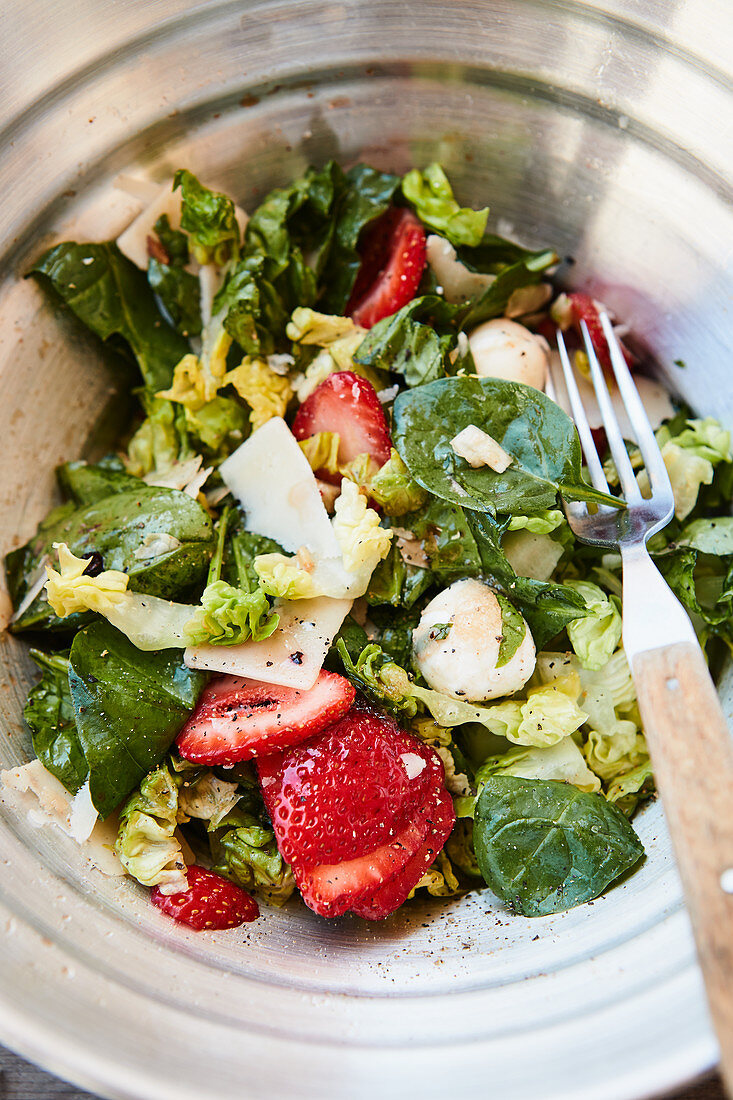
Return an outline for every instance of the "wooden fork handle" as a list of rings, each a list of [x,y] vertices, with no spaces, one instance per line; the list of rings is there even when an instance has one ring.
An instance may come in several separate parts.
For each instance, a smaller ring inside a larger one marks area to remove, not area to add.
[[[694,643],[682,642],[637,654],[632,663],[637,695],[657,782],[684,887],[713,1022],[720,1046],[722,1072],[729,1096],[733,1097],[733,741],[701,650]]]

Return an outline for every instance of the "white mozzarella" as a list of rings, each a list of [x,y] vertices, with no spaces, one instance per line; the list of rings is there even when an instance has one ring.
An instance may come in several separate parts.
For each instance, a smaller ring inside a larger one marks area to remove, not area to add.
[[[278,627],[269,638],[256,642],[251,640],[235,646],[203,645],[186,649],[184,656],[186,665],[191,668],[205,669],[287,686],[307,691],[314,685],[333,640],[352,605],[351,599],[318,598],[287,601],[275,601],[274,609],[280,617]]]
[[[303,452],[283,419],[275,416],[254,432],[220,467],[221,477],[247,513],[247,529],[276,540],[286,551],[295,553],[304,545],[314,559],[341,559],[341,550],[319,491],[318,483]]]
[[[477,374],[481,377],[492,377],[523,383],[542,390],[546,380],[548,365],[548,347],[545,340],[514,321],[502,317],[488,321],[480,325],[469,334],[469,344],[476,367]]]
[[[514,693],[522,688],[531,675],[535,665],[535,646],[528,626],[522,641],[510,660],[500,667],[496,667],[502,636],[502,620],[500,606],[492,589],[476,579],[464,579],[456,582],[441,592],[427,605],[413,634],[413,654],[416,665],[431,688],[457,699],[473,702],[483,701]],[[446,638],[434,637],[435,628],[443,624],[451,624]]]

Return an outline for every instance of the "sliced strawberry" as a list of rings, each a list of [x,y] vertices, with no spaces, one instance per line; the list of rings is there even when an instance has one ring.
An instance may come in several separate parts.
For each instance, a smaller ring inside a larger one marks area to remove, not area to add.
[[[164,895],[157,886],[151,892],[151,901],[160,909],[174,920],[188,925],[196,930],[232,928],[259,918],[259,909],[256,901],[244,890],[217,874],[195,865],[188,868],[188,890],[172,895]]]
[[[431,748],[398,728],[391,718],[359,701],[348,714],[317,739],[280,754],[257,761],[264,798],[283,859],[302,868],[330,865],[364,856],[393,841],[423,805],[428,792],[443,783],[443,764]]]
[[[402,905],[442,849],[455,823],[455,813],[451,796],[443,787],[432,796],[433,806],[426,812],[428,831],[421,846],[399,872],[373,893],[356,901],[350,907],[355,914],[369,920],[383,919]]]
[[[369,329],[380,320],[391,315],[411,301],[417,291],[426,262],[426,235],[422,224],[412,212],[406,209],[391,207],[365,231],[360,247],[362,262],[346,311],[356,323]]]
[[[295,745],[320,733],[347,712],[355,697],[355,690],[347,679],[335,673],[322,671],[313,687],[306,691],[228,675],[213,679],[202,694],[195,710],[183,728],[176,741],[178,750],[185,759],[207,765],[229,765]]]
[[[321,432],[339,433],[340,441],[338,456],[339,464],[344,465],[363,453],[369,453],[380,467],[391,457],[391,440],[382,406],[372,385],[352,371],[341,371],[328,376],[301,405],[293,423],[292,431],[296,439],[302,440]],[[324,480],[340,484],[341,477],[320,469],[316,475]]]
[[[325,917],[339,916],[360,904],[368,905],[368,897],[382,889],[408,865],[424,845],[429,827],[426,816],[419,814],[415,820],[410,822],[389,842],[362,856],[334,864],[324,864],[308,869],[293,867],[296,882],[307,905],[317,913]]]
[[[610,353],[605,335],[602,328],[598,309],[594,301],[588,294],[581,292],[575,292],[567,295],[572,307],[574,320],[579,330],[582,320],[586,323],[590,339],[602,368],[607,371],[612,371]],[[632,364],[633,358],[628,350],[621,343],[621,348],[628,365]]]

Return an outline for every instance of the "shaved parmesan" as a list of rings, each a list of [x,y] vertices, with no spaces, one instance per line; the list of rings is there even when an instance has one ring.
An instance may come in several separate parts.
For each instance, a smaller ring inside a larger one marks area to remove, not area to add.
[[[456,250],[446,238],[433,234],[429,234],[426,241],[427,260],[438,283],[442,286],[445,299],[450,303],[459,303],[484,292],[493,281],[496,276],[471,271],[457,257]]]
[[[451,447],[456,454],[466,460],[472,468],[477,468],[486,465],[498,473],[504,472],[513,461],[512,457],[488,434],[475,425],[469,425],[451,440]]]
[[[88,781],[73,798],[59,781],[37,759],[0,774],[4,799],[12,801],[17,808],[26,810],[29,821],[36,827],[54,825],[77,842],[88,859],[105,874],[115,876],[125,874],[114,850],[118,824],[115,814],[102,823],[91,800]]]
[[[247,512],[247,529],[275,540],[287,551],[294,553],[304,546],[315,559],[335,559],[341,562],[341,550],[319,491],[318,484],[306,457],[283,419],[275,416],[253,433],[219,468],[225,484]]]
[[[203,645],[186,649],[184,655],[185,664],[190,668],[211,670],[305,690],[309,690],[315,683],[326,655],[344,619],[351,608],[353,600],[320,598],[288,601],[275,601],[273,609],[280,617],[278,627],[270,637],[261,641],[249,641],[233,646]]]
[[[121,252],[140,268],[147,271],[148,263],[147,238],[154,234],[155,223],[162,215],[167,215],[171,228],[180,230],[181,214],[181,190],[172,191],[172,180],[158,189],[154,197],[117,239],[117,244]],[[235,213],[242,235],[246,227],[249,216],[240,208],[235,205]],[[130,182],[128,179],[125,189],[131,194]]]

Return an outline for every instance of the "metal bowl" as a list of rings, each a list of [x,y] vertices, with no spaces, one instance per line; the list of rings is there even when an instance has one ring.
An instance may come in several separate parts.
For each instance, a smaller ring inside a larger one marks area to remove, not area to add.
[[[601,0],[573,3],[545,0],[425,0],[418,6],[391,0],[281,0],[237,2],[6,0],[3,28],[0,244],[5,279],[0,294],[0,449],[3,552],[27,537],[53,498],[53,464],[82,453],[104,428],[116,386],[94,347],[43,301],[35,285],[17,280],[41,245],[63,236],[102,238],[116,234],[134,210],[111,182],[121,170],[158,181],[183,164],[250,205],[271,186],[330,156],[401,170],[436,158],[444,164],[464,201],[486,203],[528,243],[554,243],[575,261],[570,278],[598,291],[634,327],[675,389],[699,410],[733,420],[733,391],[725,360],[731,280],[724,267],[731,243],[731,150],[721,125],[731,108],[729,14],[724,0]],[[649,856],[639,872],[598,901],[558,917],[529,920],[508,916],[487,891],[459,901],[413,904],[378,926],[347,918],[328,924],[294,902],[243,931],[197,935],[165,920],[130,880],[109,879],[89,869],[72,842],[4,806],[0,820],[0,1035],[21,1053],[105,1096],[186,1100],[282,1097],[445,1096],[458,1089],[508,1100],[629,1100],[662,1092],[713,1065],[716,1051],[661,809],[657,803],[637,820]],[[30,755],[20,712],[32,674],[21,643],[3,639],[0,763],[13,767]]]

